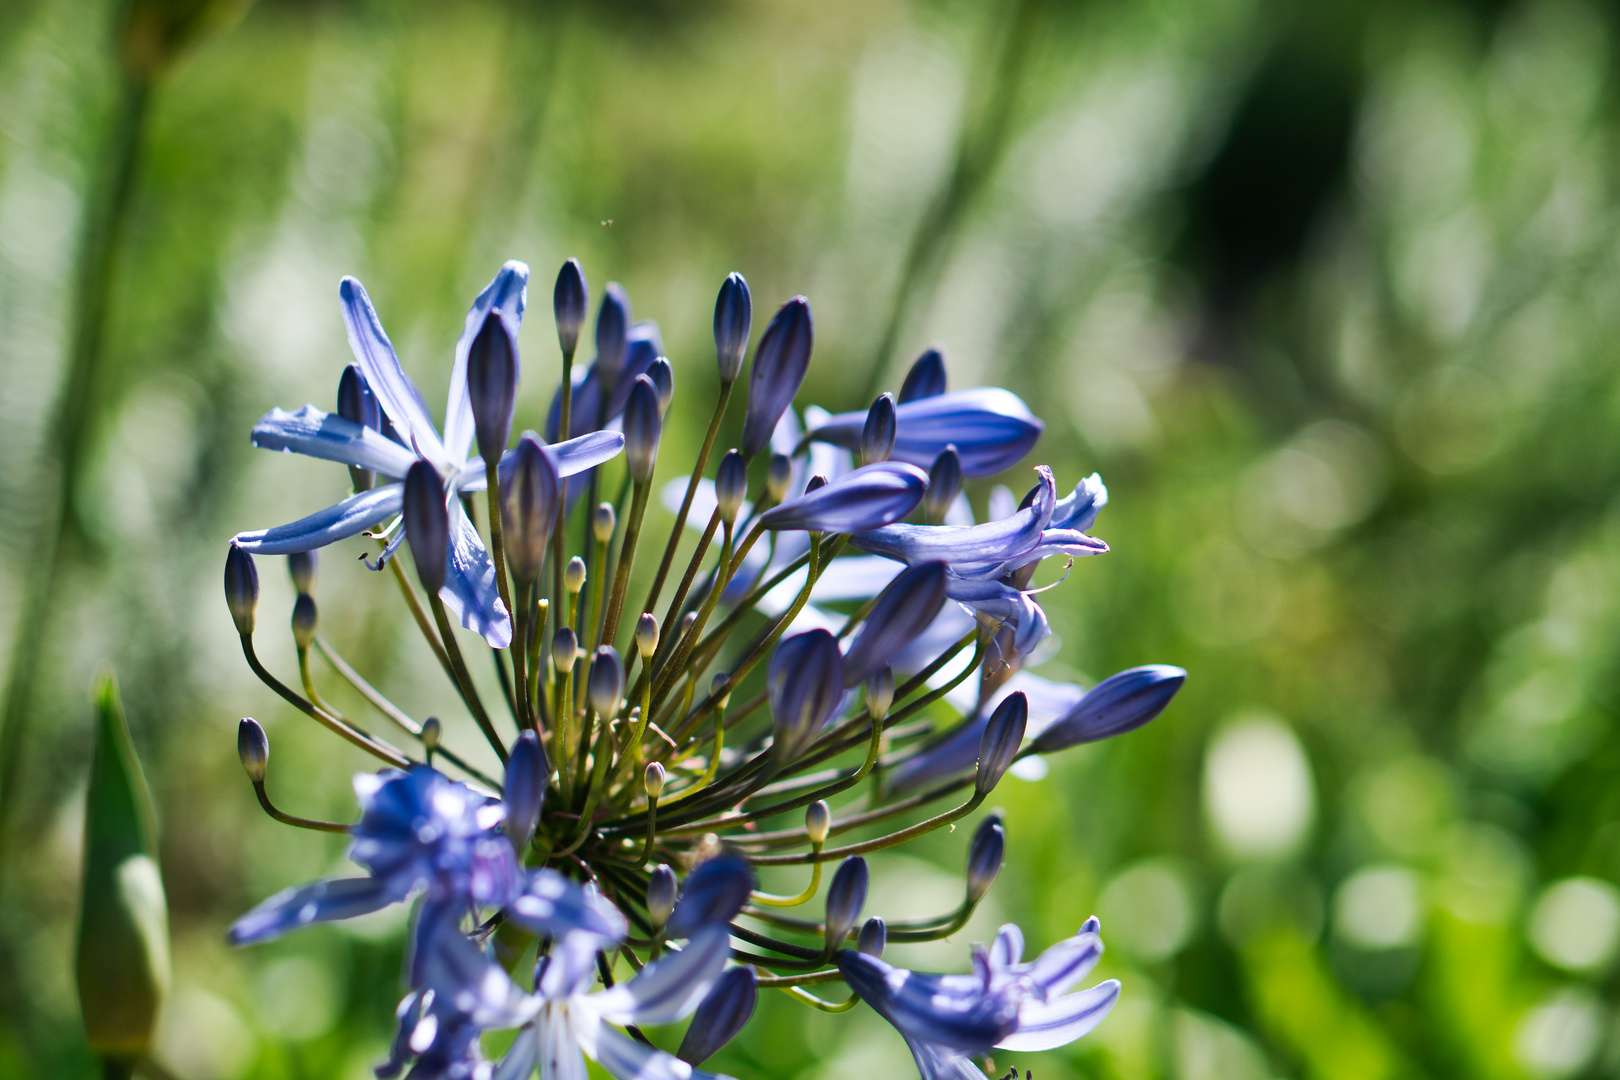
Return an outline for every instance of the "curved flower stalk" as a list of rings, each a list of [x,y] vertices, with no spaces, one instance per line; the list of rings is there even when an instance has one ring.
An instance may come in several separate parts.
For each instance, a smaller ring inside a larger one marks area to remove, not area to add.
[[[226,558],[226,598],[249,665],[288,703],[392,767],[355,779],[362,817],[352,826],[295,817],[270,801],[269,742],[257,722],[243,721],[238,752],[266,813],[295,827],[352,833],[351,856],[367,873],[286,890],[245,914],[230,931],[238,945],[420,896],[396,1038],[380,1077],[578,1080],[591,1060],[616,1077],[687,1079],[749,1021],[759,991],[786,993],[810,1007],[838,1013],[865,1001],[901,1030],[924,1077],[980,1078],[976,1057],[1062,1045],[1100,1021],[1119,992],[1115,983],[1069,992],[1102,951],[1095,924],[1025,963],[1016,926],[970,957],[973,974],[908,973],[881,960],[886,944],[947,939],[964,927],[1017,847],[985,802],[1021,758],[1126,734],[1160,714],[1186,677],[1165,664],[1131,668],[1087,691],[1031,673],[1051,628],[1034,577],[1042,562],[1108,552],[1091,531],[1109,495],[1097,475],[1063,490],[1044,464],[1023,500],[998,485],[977,524],[962,481],[999,472],[1029,453],[1043,427],[1021,400],[999,388],[948,392],[943,353],[926,352],[898,391],[853,414],[795,405],[814,347],[809,300],[783,303],[750,351],[753,299],[740,275],[728,277],[715,308],[715,360],[721,386],[691,476],[663,477],[665,416],[679,382],[650,322],[634,322],[625,291],[610,284],[595,314],[595,359],[574,364],[589,297],[582,267],[570,259],[553,292],[562,365],[546,443],[531,431],[512,439],[525,268],[511,262],[472,307],[458,348],[442,438],[355,281],[341,288],[358,364],[342,380],[339,414],[270,412],[255,429],[256,444],[332,460],[350,468],[357,494],[301,522],[237,537]],[[405,518],[427,606],[396,564],[400,596],[504,770],[494,770],[372,684],[320,633],[312,548],[367,530],[380,567],[405,539]],[[866,911],[869,858],[960,822],[965,873],[960,901],[926,912]],[[254,651],[260,555],[290,553],[301,694],[270,673]],[[402,751],[331,708],[309,663],[314,653],[408,741]],[[445,609],[451,607],[489,643],[512,726],[484,705]],[[717,445],[736,386],[746,399],[741,447]],[[655,496],[676,516],[675,535],[652,538],[646,509]],[[639,1029],[694,1017],[676,1052]],[[500,1062],[485,1055],[484,1033],[518,1030]],[[760,890],[763,867],[785,879],[785,892]],[[843,982],[845,1001],[820,998],[817,987]],[[488,510],[467,514],[463,497],[481,491]],[[512,972],[533,949],[534,976]],[[652,575],[647,548],[664,553]],[[588,489],[595,506],[570,507]]]

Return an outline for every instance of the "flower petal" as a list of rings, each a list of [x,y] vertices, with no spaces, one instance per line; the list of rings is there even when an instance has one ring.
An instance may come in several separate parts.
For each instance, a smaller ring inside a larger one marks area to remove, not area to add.
[[[510,616],[499,596],[493,564],[476,529],[467,518],[458,498],[450,498],[449,503],[451,536],[445,583],[439,595],[459,618],[464,627],[482,635],[493,648],[502,649],[510,645],[513,632]]]
[[[353,495],[327,508],[287,525],[241,533],[233,541],[244,550],[256,554],[288,554],[312,550],[358,534],[401,511],[403,485],[394,483]]]
[[[704,999],[723,969],[730,952],[729,928],[715,925],[704,930],[689,940],[685,948],[647,965],[631,981],[591,996],[593,1005],[605,1019],[615,1023],[661,1024],[670,1023],[690,1015]]]
[[[907,1036],[904,1040],[912,1053],[919,1072],[920,1080],[986,1080],[986,1075],[962,1052]]]
[[[1026,657],[1036,645],[1050,635],[1050,626],[1044,612],[1031,593],[1023,592],[995,580],[969,580],[953,577],[947,581],[947,596],[971,609],[978,616],[1002,622],[1014,628],[1014,648],[1018,655]]]
[[[1093,969],[1102,955],[1103,947],[1099,935],[1094,932],[1081,932],[1044,950],[1035,960],[1024,966],[1022,972],[1039,987],[1043,998],[1048,999],[1063,994]]]
[[[1045,428],[1018,396],[999,387],[980,387],[909,401],[896,408],[897,435],[890,459],[928,467],[947,445],[956,445],[966,477],[984,477],[1012,466],[1033,448]],[[866,414],[864,410],[834,415],[813,426],[809,437],[853,449],[858,448]]]
[[[1045,1003],[1033,998],[1025,1000],[1019,1010],[1017,1032],[995,1045],[997,1049],[1019,1052],[1045,1051],[1063,1046],[1087,1034],[1104,1019],[1119,996],[1121,984],[1116,980],[1108,980],[1094,987]]]
[[[859,533],[886,525],[909,514],[921,501],[927,485],[927,475],[914,466],[886,460],[857,469],[810,493],[780,504],[765,512],[760,519],[761,524],[772,530],[799,530],[835,533]]]
[[[598,1037],[596,1060],[605,1069],[620,1080],[731,1080],[731,1078],[697,1069],[670,1054],[635,1041],[610,1029],[603,1028]]]
[[[423,985],[431,988],[458,1012],[468,1014],[480,1027],[491,1028],[514,1027],[527,1022],[539,1009],[541,1001],[526,994],[514,983],[504,970],[461,933],[457,920],[453,916],[436,918],[430,926],[424,926],[418,947],[424,952],[421,967]]]
[[[288,931],[317,922],[355,917],[378,910],[399,899],[381,879],[366,877],[322,880],[297,888],[288,888],[265,900],[235,922],[228,933],[230,944],[242,945],[270,940]]]
[[[925,974],[894,967],[878,958],[849,950],[840,950],[836,962],[850,988],[906,1036],[970,1052],[983,1052],[1016,1030],[1017,998],[1010,987],[990,989],[974,976]]]
[[[306,405],[293,414],[277,408],[264,415],[253,428],[251,437],[254,447],[295,453],[372,470],[394,478],[402,477],[417,457],[410,450],[365,426],[319,409],[312,405]]]
[[[612,459],[622,451],[624,444],[623,434],[616,431],[598,431],[558,444],[544,444],[541,449],[548,455],[560,478],[574,476]],[[488,487],[482,457],[472,457],[457,474],[455,485],[458,491],[483,491]],[[516,461],[516,451],[509,450],[503,454],[497,476],[503,484],[508,481]],[[524,435],[539,438],[533,431],[526,431]]]
[[[499,311],[515,338],[520,327],[525,305],[529,266],[516,260],[505,263],[490,284],[478,295],[468,313],[463,332],[456,345],[445,418],[444,445],[451,462],[465,462],[475,433],[467,381],[467,363],[471,344],[491,310]]]
[[[622,915],[612,904],[593,890],[584,889],[554,870],[542,868],[529,874],[522,890],[507,908],[508,917],[515,923],[541,936],[560,938],[571,932],[582,931],[593,934],[615,944],[625,936],[627,925]]]
[[[539,1037],[536,1031],[528,1028],[521,1031],[495,1069],[491,1080],[527,1080],[533,1074],[539,1063]]]
[[[437,463],[444,463],[445,452],[419,390],[403,371],[393,347],[363,286],[354,277],[345,277],[340,284],[340,298],[349,341],[367,382],[382,408],[407,444],[414,445],[420,454]]]
[[[1040,481],[1032,504],[1007,517],[980,525],[963,527],[896,524],[851,535],[851,544],[857,549],[910,563],[933,560],[945,561],[959,577],[996,577],[1003,573],[1001,566],[1011,560],[1030,561],[1025,555],[1039,545],[1051,519],[1056,502],[1056,487],[1050,468],[1040,465],[1036,470]]]

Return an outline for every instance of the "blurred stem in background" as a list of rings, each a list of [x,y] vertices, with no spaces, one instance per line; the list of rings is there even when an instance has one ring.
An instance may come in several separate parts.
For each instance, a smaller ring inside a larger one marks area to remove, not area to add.
[[[83,214],[69,314],[70,349],[66,376],[61,385],[37,465],[40,531],[30,546],[33,555],[7,670],[6,694],[0,720],[0,864],[4,856],[10,820],[17,806],[17,786],[41,653],[47,639],[62,580],[62,570],[103,377],[106,318],[114,274],[127,226],[153,93],[160,78],[191,40],[240,16],[250,0],[130,0],[120,11],[114,38],[119,69],[117,99],[98,153]]]
[[[1013,0],[1016,6],[1009,20],[1001,19],[999,7],[990,20],[986,35],[993,39],[997,28],[1006,26],[979,113],[964,118],[949,175],[917,222],[897,283],[889,316],[868,370],[868,383],[860,400],[868,403],[889,381],[887,375],[900,332],[916,298],[931,293],[972,202],[999,164],[1011,134],[1012,114],[1030,66],[1029,57],[1046,0]]]
[[[86,201],[71,306],[71,354],[39,460],[36,488],[42,499],[39,531],[32,545],[33,559],[26,576],[28,590],[20,609],[7,671],[7,690],[0,722],[0,857],[4,854],[9,823],[16,804],[16,790],[36,677],[61,579],[64,554],[91,428],[95,393],[102,377],[106,315],[115,262],[125,234],[153,86],[150,74],[125,72],[120,81],[116,106],[101,144],[93,190]]]

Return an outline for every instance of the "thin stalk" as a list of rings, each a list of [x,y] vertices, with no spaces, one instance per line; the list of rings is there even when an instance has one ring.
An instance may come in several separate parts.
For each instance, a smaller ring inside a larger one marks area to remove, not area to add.
[[[413,763],[395,748],[329,715],[286,686],[263,666],[256,654],[251,635],[241,634],[240,638],[245,656],[250,666],[261,680],[291,704],[356,746],[396,767],[407,768]]]
[[[307,696],[314,705],[339,721],[345,721],[343,714],[324,700],[315,688],[311,674],[308,660],[309,650],[307,646],[298,646],[297,651],[300,680]]]
[[[709,522],[699,541],[681,581],[666,611],[662,626],[673,627],[678,625],[677,621],[692,584],[701,567],[715,533],[722,523],[718,509],[712,513]],[[654,658],[661,666],[678,644],[679,635],[666,635],[666,640]],[[730,523],[726,523],[729,546]],[[651,610],[653,604],[649,603],[643,610]]]
[[[953,823],[974,810],[984,801],[986,793],[975,792],[967,802],[957,807],[894,833],[871,840],[839,848],[808,852],[801,855],[748,856],[755,865],[795,865],[865,854],[895,846]]]
[[[705,470],[707,461],[715,443],[719,427],[727,407],[734,382],[722,382],[720,392],[705,438],[693,467],[684,497],[678,512],[656,575],[642,608],[643,611],[653,611],[673,562],[691,506]],[[712,537],[713,523],[707,536]]]
[[[588,572],[589,598],[586,617],[581,626],[591,631],[590,646],[586,654],[588,664],[602,642],[602,610],[605,587],[605,565],[608,546],[612,539],[611,534],[606,541],[595,541],[591,562]],[[578,691],[578,696],[583,696],[584,688],[583,682]],[[585,639],[581,634],[581,645]]]
[[[350,825],[304,818],[286,814],[274,806],[268,795],[263,781],[254,781],[253,786],[261,806],[269,816],[281,823],[311,830],[338,833],[349,833]]]
[[[800,906],[812,899],[819,888],[821,877],[820,869],[822,864],[818,861],[812,864],[812,875],[805,889],[795,896],[782,896],[756,891],[751,894],[750,899],[752,903],[773,907],[785,908]],[[813,849],[819,850],[820,845],[813,845]]]
[[[796,1000],[824,1012],[831,1013],[841,1013],[849,1011],[862,1000],[858,996],[852,993],[846,1001],[839,1003],[830,1003],[802,989],[797,984],[778,987]]]
[[[421,632],[443,668],[446,675],[454,682],[455,676],[447,654],[432,623],[430,615],[424,608],[413,586],[404,571],[397,558],[389,560],[389,564],[406,602]]]
[[[618,558],[613,587],[610,596],[602,640],[609,644],[614,643],[629,580],[650,490],[650,482],[637,482],[634,487],[630,514]]]
[[[843,975],[836,969],[825,970],[798,975],[782,976],[760,976],[757,981],[759,986],[765,988],[779,988],[831,983],[843,981]]]
[[[514,624],[514,644],[517,640],[519,613],[513,602],[504,556],[498,472],[498,460],[485,460],[488,525],[491,554],[499,594]],[[516,685],[514,716],[520,730],[528,726],[526,718],[530,715],[527,694],[527,678],[523,667],[524,653],[520,645],[512,649],[513,681]]]
[[[508,759],[507,750],[495,730],[473,686],[442,601],[435,593],[429,599],[452,670],[455,681],[467,706],[504,767]]]
[[[528,606],[529,616],[527,620],[528,634],[526,645],[528,694],[531,705],[535,708],[538,715],[530,718],[538,723],[540,730],[549,730],[551,726],[551,716],[547,696],[540,691],[540,665],[542,646],[548,626],[549,600],[535,598],[539,588],[538,581],[530,584]]]
[[[655,709],[661,706],[675,675],[682,671],[695,643],[701,636],[708,620],[726,587],[741,565],[748,552],[765,531],[763,525],[755,524],[736,551],[722,568],[724,572],[717,575],[698,615],[666,667],[663,685],[654,684]]]

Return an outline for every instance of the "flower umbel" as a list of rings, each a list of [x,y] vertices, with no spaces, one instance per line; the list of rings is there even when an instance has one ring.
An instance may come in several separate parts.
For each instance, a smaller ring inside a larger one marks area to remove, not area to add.
[[[400,362],[363,287],[346,277],[338,292],[355,360],[340,375],[337,412],[271,410],[253,429],[254,444],[346,465],[355,493],[290,525],[237,534],[227,554],[226,597],[250,667],[288,703],[383,764],[353,780],[361,818],[351,825],[292,817],[270,801],[269,738],[250,718],[239,727],[239,754],[264,810],[292,826],[350,834],[349,858],[367,872],[286,889],[244,915],[229,931],[236,945],[418,899],[397,1036],[378,1077],[583,1080],[588,1059],[618,1078],[687,1078],[747,1024],[761,988],[834,1012],[864,1001],[900,1030],[923,1077],[979,1078],[978,1057],[1061,1046],[1095,1027],[1119,995],[1117,981],[1070,993],[1103,951],[1095,920],[1027,963],[1016,925],[970,955],[971,974],[923,974],[883,961],[888,944],[946,939],[965,926],[1009,856],[1006,823],[981,807],[1019,758],[1129,733],[1160,715],[1187,674],[1164,664],[1131,668],[1087,691],[1022,670],[1050,629],[1034,580],[1043,562],[1108,552],[1090,532],[1108,495],[1096,474],[1062,491],[1044,464],[1020,506],[1004,492],[977,524],[963,481],[1001,473],[1028,455],[1044,427],[1019,397],[1001,388],[949,391],[944,353],[930,348],[899,387],[860,412],[795,411],[815,341],[809,300],[795,296],[777,309],[749,357],[753,298],[740,274],[725,279],[713,314],[719,393],[691,475],[657,478],[677,377],[655,323],[634,321],[624,288],[609,283],[594,315],[594,359],[573,363],[589,315],[584,272],[569,259],[553,291],[562,366],[545,432],[514,432],[528,267],[509,261],[473,303],[454,351],[442,434]],[[318,629],[313,550],[348,542],[374,571],[390,567],[409,615],[488,748],[455,745],[450,719],[417,718],[362,676]],[[962,902],[935,917],[867,910],[868,858],[974,815]],[[300,692],[274,676],[255,653],[259,555],[291,555]],[[309,664],[316,652],[399,734],[391,743],[329,705]],[[489,646],[501,685],[491,709],[458,640],[451,613]],[[739,448],[716,447],[737,384],[747,397]],[[659,1047],[639,1027],[694,1018],[678,1049]],[[760,889],[758,867],[798,877],[785,896]],[[483,1034],[517,1029],[499,1062],[486,1055]],[[656,538],[649,509],[655,490],[674,523]],[[809,989],[837,981],[853,992],[841,1005]],[[819,896],[826,863],[825,909],[790,915]],[[404,543],[416,573],[394,561]]]

